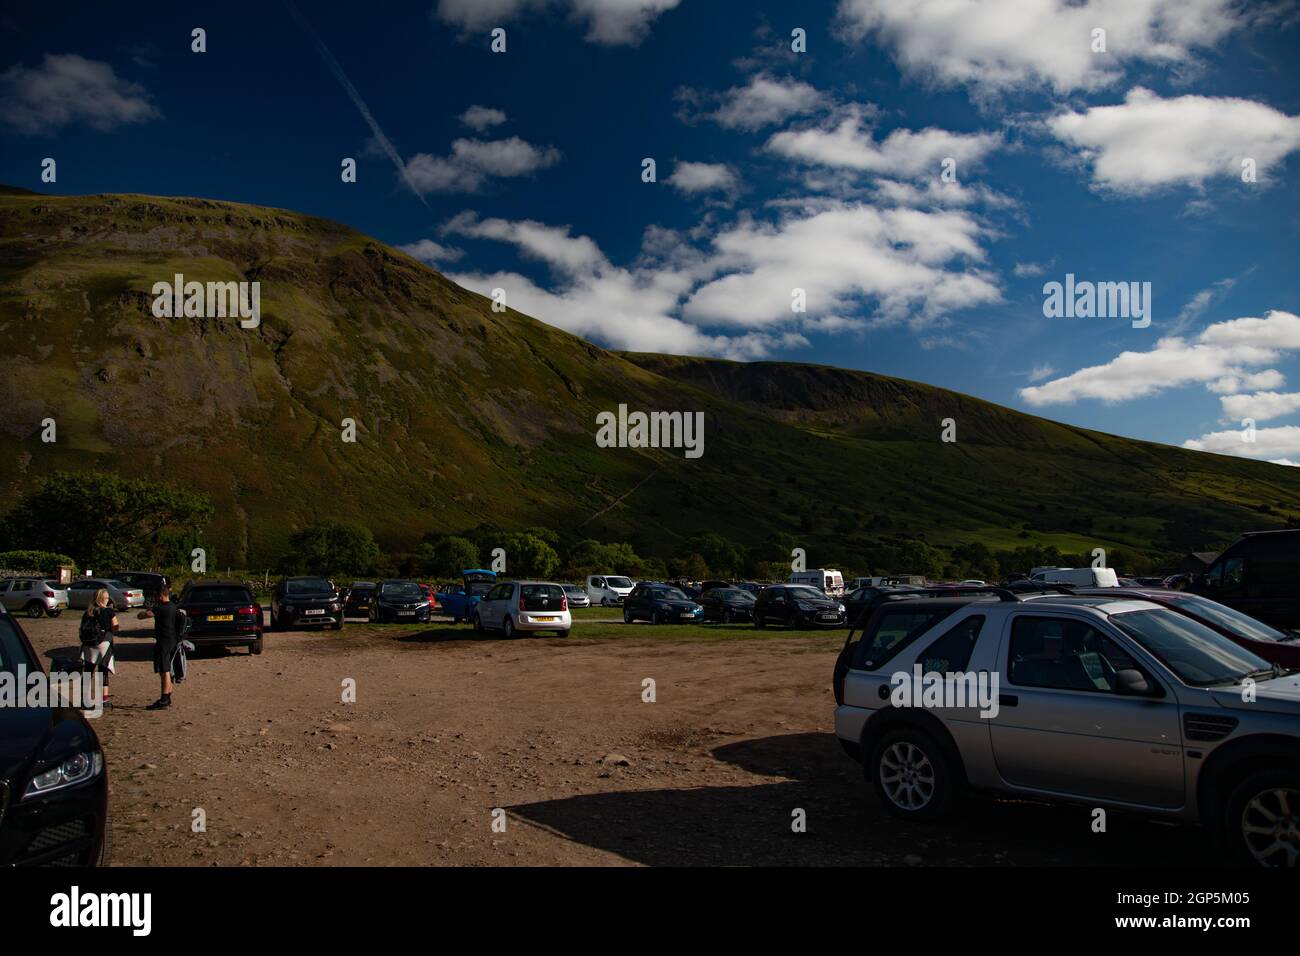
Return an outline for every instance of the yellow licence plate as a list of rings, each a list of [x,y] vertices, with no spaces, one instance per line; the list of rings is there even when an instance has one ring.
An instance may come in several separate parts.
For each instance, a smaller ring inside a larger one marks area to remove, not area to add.
[[[207,619],[210,622],[229,622],[233,621],[234,617],[233,615],[209,615]]]

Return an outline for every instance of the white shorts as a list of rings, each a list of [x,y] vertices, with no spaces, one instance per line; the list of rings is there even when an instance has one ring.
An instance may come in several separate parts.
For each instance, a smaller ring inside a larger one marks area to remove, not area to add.
[[[93,669],[102,665],[103,669],[110,673],[115,673],[115,665],[111,642],[105,641],[97,645],[81,645],[81,660],[89,667]]]

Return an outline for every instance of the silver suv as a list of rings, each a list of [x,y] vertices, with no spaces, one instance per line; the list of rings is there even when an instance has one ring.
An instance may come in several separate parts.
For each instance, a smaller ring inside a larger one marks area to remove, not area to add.
[[[0,604],[10,611],[26,613],[28,617],[36,618],[46,614],[52,617],[57,617],[70,605],[66,589],[58,581],[29,577],[0,579]]]
[[[879,607],[857,643],[846,643],[835,678],[837,736],[860,761],[885,808],[906,819],[938,818],[968,789],[1126,809],[1202,826],[1237,859],[1271,867],[1300,864],[1300,679],[1191,619],[1150,602],[1123,597],[1020,596],[1004,591],[991,597],[901,600]]]

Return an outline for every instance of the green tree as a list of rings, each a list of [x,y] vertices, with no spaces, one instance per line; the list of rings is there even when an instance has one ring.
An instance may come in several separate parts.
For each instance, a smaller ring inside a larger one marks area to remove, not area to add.
[[[479,552],[475,543],[461,536],[445,536],[433,542],[426,542],[417,549],[417,561],[425,573],[440,578],[458,578],[464,570],[479,567]]]
[[[0,541],[5,548],[53,551],[72,555],[82,567],[164,563],[170,556],[170,535],[181,530],[193,536],[213,512],[208,496],[145,479],[126,479],[113,474],[93,472],[77,473],[55,472],[18,500],[0,526]]]
[[[367,574],[373,570],[380,556],[380,551],[369,529],[361,526],[333,521],[310,524],[289,537],[291,552],[289,561],[296,568],[309,573],[324,574],[334,573],[349,574]]]
[[[503,536],[502,546],[506,552],[506,571],[513,577],[551,578],[559,567],[560,561],[558,554],[547,542],[529,533],[514,533]]]

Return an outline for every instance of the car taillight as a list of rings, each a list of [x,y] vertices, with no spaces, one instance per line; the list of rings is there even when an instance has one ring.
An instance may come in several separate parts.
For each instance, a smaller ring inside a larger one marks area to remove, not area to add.
[[[43,591],[43,596],[48,598],[52,598],[56,596],[54,591],[50,590]]]
[[[527,611],[524,595],[523,597],[522,592],[518,602],[518,611]]]
[[[568,609],[567,606],[567,597],[562,595],[561,600],[561,605],[560,610],[564,611]]]
[[[255,606],[248,606],[246,607],[237,608],[236,613],[243,614],[258,614],[259,608]]]

